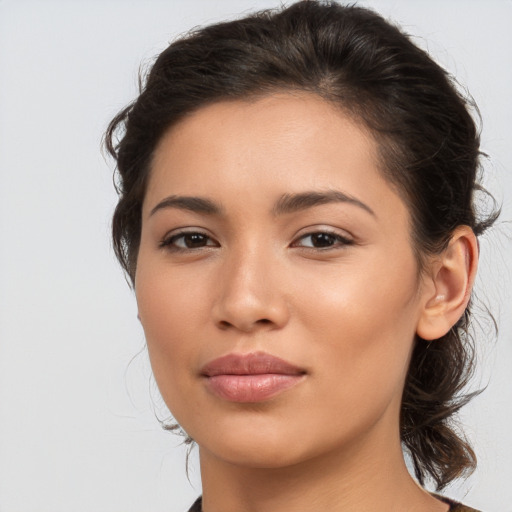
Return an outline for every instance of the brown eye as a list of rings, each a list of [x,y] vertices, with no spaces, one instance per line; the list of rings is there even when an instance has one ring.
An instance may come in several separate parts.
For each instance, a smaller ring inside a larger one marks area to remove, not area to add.
[[[198,233],[193,233],[191,234],[183,235],[177,239],[182,239],[183,245],[187,248],[194,248],[206,246],[208,241],[208,237],[202,234]]]
[[[210,237],[203,233],[197,232],[183,232],[171,236],[162,241],[161,246],[170,249],[178,250],[197,249],[209,246],[218,246]]]
[[[310,236],[312,245],[315,247],[330,247],[336,243],[336,236],[326,233],[316,233]]]
[[[326,249],[348,245],[352,243],[352,241],[336,233],[324,232],[313,232],[315,233],[310,233],[301,237],[294,245],[295,246],[318,249]]]

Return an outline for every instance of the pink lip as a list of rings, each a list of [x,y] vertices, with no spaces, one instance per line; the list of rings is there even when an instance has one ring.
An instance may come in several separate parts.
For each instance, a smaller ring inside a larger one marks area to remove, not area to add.
[[[226,400],[234,402],[259,402],[269,399],[299,383],[303,378],[306,372],[302,369],[281,359],[261,352],[246,354],[230,354],[211,361],[202,368],[201,373],[206,379],[208,389],[214,394]]]

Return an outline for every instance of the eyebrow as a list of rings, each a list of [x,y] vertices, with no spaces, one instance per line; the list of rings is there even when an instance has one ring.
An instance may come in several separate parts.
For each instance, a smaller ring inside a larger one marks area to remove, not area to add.
[[[334,190],[329,190],[324,192],[314,191],[310,191],[292,194],[285,194],[280,197],[272,209],[272,214],[276,216],[288,214],[325,204],[334,203],[347,203],[358,207],[369,213],[373,216],[376,216],[375,212],[367,205],[358,199],[340,191]],[[182,196],[172,195],[159,202],[151,211],[149,216],[154,215],[158,211],[163,209],[172,208],[187,210],[196,213],[208,215],[222,215],[223,211],[222,207],[210,199],[196,196]]]
[[[183,209],[197,213],[211,215],[220,215],[222,212],[222,208],[212,201],[206,198],[191,196],[180,196],[172,195],[159,202],[151,211],[149,216],[153,215],[158,211],[162,209],[171,208]]]
[[[321,205],[331,203],[347,203],[359,207],[376,218],[375,212],[367,205],[358,199],[354,197],[337,190],[330,190],[323,192],[312,191],[294,194],[285,194],[276,203],[272,211],[275,216],[291,213]]]

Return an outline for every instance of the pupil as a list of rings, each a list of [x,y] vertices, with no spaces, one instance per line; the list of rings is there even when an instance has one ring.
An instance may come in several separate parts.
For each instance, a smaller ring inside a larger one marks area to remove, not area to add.
[[[326,247],[331,246],[334,242],[334,236],[326,233],[317,233],[312,236],[313,244],[316,247]]]
[[[205,236],[201,234],[188,234],[185,239],[187,247],[191,248],[204,246],[205,242]]]

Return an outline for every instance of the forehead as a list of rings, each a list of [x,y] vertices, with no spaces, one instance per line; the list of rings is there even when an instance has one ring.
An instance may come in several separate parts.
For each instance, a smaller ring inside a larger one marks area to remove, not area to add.
[[[246,101],[218,102],[195,111],[165,133],[154,152],[150,179],[145,203],[151,203],[171,194],[214,196],[224,201],[237,199],[240,194],[254,194],[270,200],[282,194],[319,189],[341,189],[363,201],[383,204],[400,200],[379,170],[378,145],[368,130],[331,104],[315,95],[304,93],[281,93]]]

